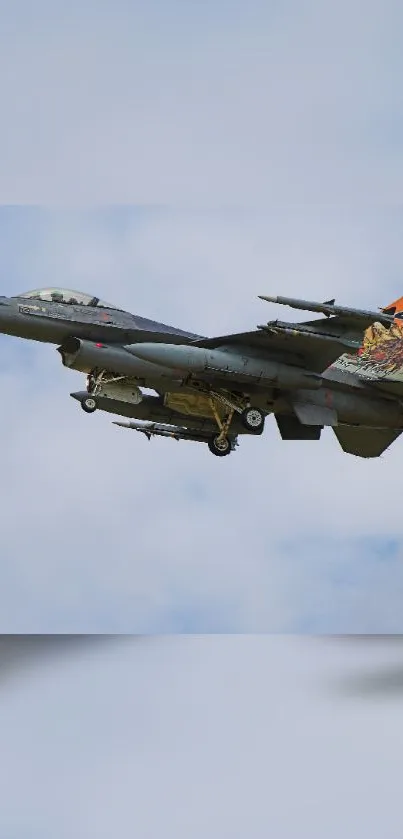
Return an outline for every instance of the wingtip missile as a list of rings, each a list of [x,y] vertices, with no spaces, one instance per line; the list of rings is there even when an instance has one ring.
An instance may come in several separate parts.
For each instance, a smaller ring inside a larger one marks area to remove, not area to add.
[[[340,307],[335,307],[335,299],[330,300],[322,303],[314,301],[309,301],[302,299],[291,298],[280,296],[257,295],[261,300],[279,305],[288,306],[288,307],[305,311],[315,312],[327,314],[334,314],[333,310]]]
[[[258,297],[266,302],[287,306],[294,309],[316,313],[325,315],[327,317],[337,317],[348,318],[371,323],[380,322],[386,325],[391,325],[394,320],[393,315],[388,314],[383,311],[375,312],[336,305],[334,298],[323,303],[279,296],[274,296],[258,295]]]
[[[258,295],[258,299],[260,299],[264,301],[276,304],[279,302],[279,298],[276,296],[272,296]]]

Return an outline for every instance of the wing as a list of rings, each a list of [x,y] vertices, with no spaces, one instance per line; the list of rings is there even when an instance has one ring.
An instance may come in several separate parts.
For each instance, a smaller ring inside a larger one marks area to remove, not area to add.
[[[396,441],[402,432],[389,429],[379,429],[341,426],[333,429],[343,450],[349,454],[364,458],[378,458]]]
[[[191,343],[197,346],[214,349],[226,346],[249,348],[255,348],[278,355],[289,363],[296,364],[317,373],[322,373],[341,356],[346,353],[355,355],[362,345],[366,329],[378,321],[389,326],[393,323],[393,318],[388,315],[334,306],[334,301],[325,304],[313,303],[285,298],[263,298],[265,299],[295,308],[324,313],[327,317],[301,323],[288,323],[277,320],[258,327],[254,331],[216,337],[208,339],[197,339]]]
[[[237,347],[246,349],[254,348],[280,356],[291,364],[295,364],[317,373],[322,373],[341,356],[347,352],[354,354],[360,349],[361,341],[352,342],[345,337],[341,340],[338,336],[321,334],[316,325],[314,330],[303,324],[294,325],[276,322],[250,332],[240,333],[195,341],[195,345],[207,348],[216,349],[226,346]]]

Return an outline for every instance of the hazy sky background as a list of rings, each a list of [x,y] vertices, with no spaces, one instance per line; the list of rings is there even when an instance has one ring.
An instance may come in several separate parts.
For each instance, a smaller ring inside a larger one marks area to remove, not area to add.
[[[3,201],[111,201],[251,207],[305,202],[372,204],[401,203],[402,177],[402,68],[401,39],[403,8],[399,0],[369,0],[363,13],[361,0],[282,2],[207,0],[203,4],[178,0],[118,1],[98,0],[65,3],[58,0],[16,0],[1,5],[0,48],[0,94],[3,130],[0,135],[0,192]]]
[[[402,646],[383,646],[261,637],[137,639],[136,640],[37,662],[31,671],[4,671],[0,655],[0,730],[2,759],[0,769],[0,837],[47,839],[127,838],[158,839],[163,835],[180,839],[241,839],[245,837],[290,839],[296,836],[336,839],[344,835],[400,839],[402,830],[401,803],[402,748],[401,708],[402,690]]]

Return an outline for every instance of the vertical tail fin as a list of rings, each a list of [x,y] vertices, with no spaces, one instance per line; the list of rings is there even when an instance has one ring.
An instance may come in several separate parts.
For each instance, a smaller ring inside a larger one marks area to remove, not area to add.
[[[400,298],[381,310],[386,314],[393,315],[396,320],[403,321],[403,297]]]

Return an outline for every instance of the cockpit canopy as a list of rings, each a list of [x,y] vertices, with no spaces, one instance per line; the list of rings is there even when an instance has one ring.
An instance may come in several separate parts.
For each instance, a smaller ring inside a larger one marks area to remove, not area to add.
[[[117,307],[99,299],[99,298],[80,292],[56,288],[50,288],[48,289],[43,289],[27,292],[17,295],[18,298],[30,300],[37,300],[50,303],[53,302],[62,304],[83,306],[90,307],[106,308],[116,310]]]

